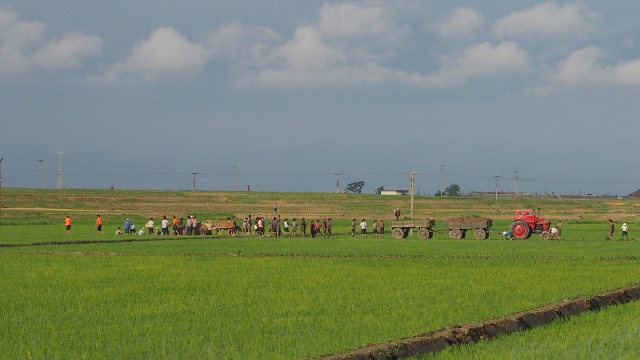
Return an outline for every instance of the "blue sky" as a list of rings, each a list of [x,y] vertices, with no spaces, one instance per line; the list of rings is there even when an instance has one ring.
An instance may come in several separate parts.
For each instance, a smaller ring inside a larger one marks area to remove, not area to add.
[[[494,190],[496,175],[500,175],[500,191],[515,191],[515,170],[519,177],[519,192],[627,194],[640,188],[640,164],[637,156],[640,104],[640,3],[629,1],[536,2],[532,1],[278,1],[113,1],[107,2],[6,0],[0,8],[0,147],[3,187],[42,187],[40,163],[43,159],[47,188],[57,187],[58,151],[64,151],[62,180],[64,188],[191,189],[195,171],[197,189],[233,190],[233,164],[236,168],[236,189],[263,191],[335,191],[337,172],[343,189],[349,182],[365,180],[364,192],[373,193],[377,187],[408,189],[409,179],[404,172],[419,171],[415,186],[422,193],[433,194],[440,188],[440,165],[444,165],[445,186],[457,182],[463,192]]]

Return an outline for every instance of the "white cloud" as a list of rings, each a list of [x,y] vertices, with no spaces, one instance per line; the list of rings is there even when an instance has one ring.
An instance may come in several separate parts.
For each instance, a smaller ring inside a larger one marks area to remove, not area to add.
[[[430,87],[446,87],[468,82],[471,78],[481,76],[509,74],[530,71],[529,59],[527,53],[515,44],[510,42],[503,42],[495,46],[487,42],[472,47],[459,57],[452,59],[447,58],[443,59],[444,64],[440,70],[434,74],[419,78],[413,80],[420,85]]]
[[[495,27],[496,34],[502,38],[531,38],[537,36],[543,36],[552,37],[556,36],[569,37],[581,37],[595,30],[594,22],[598,17],[596,13],[585,5],[576,3],[569,3],[561,6],[554,2],[546,2],[522,11],[513,13],[498,20]]]
[[[441,38],[466,38],[471,36],[485,23],[481,13],[477,10],[464,7],[458,7],[452,11],[450,15],[437,24],[430,26]]]
[[[615,65],[607,65],[601,61],[609,55],[596,46],[590,46],[573,53],[557,66],[557,68],[552,74],[552,78],[556,81],[566,85],[597,84],[640,85],[640,59],[629,61],[621,62]]]
[[[193,70],[195,68],[202,67],[212,52],[202,44],[190,42],[177,31],[170,27],[161,27],[152,33],[148,40],[137,43],[134,47],[131,54],[108,68],[103,74],[92,76],[91,80],[96,83],[117,84],[123,83],[132,84],[155,81],[159,77],[166,75],[173,75]]]
[[[0,73],[16,73],[29,70],[31,66],[29,55],[24,53],[33,47],[42,39],[45,27],[44,23],[36,22],[20,22],[16,14],[5,10],[0,10]]]
[[[312,26],[305,26],[296,29],[294,39],[281,46],[276,48],[271,54],[272,59],[284,61],[286,67],[293,69],[325,69],[347,63],[347,57],[338,50],[328,45],[323,41],[320,33],[316,27]]]
[[[320,18],[317,27],[322,36],[327,37],[347,37],[376,36],[381,39],[390,40],[398,39],[406,30],[398,27],[397,27],[392,19],[393,15],[390,10],[381,5],[384,3],[370,2],[356,2],[341,4],[332,4],[325,2],[320,13]]]
[[[99,55],[101,50],[102,40],[95,36],[87,36],[83,34],[70,34],[61,39],[53,39],[33,54],[33,59],[34,63],[43,68],[53,69],[60,68],[71,68],[80,66],[82,58],[91,55]]]
[[[72,68],[81,66],[82,59],[87,56],[99,55],[102,42],[98,37],[79,34],[69,34],[60,39],[52,39],[44,44],[45,24],[40,22],[30,22],[20,21],[15,13],[0,9],[0,73],[19,73],[39,68],[50,69]]]
[[[245,86],[253,84],[282,86],[281,87],[304,85],[311,86],[343,85],[362,83],[375,83],[392,78],[400,72],[386,69],[378,62],[394,57],[395,53],[391,47],[408,31],[394,23],[394,11],[388,3],[377,1],[361,1],[342,4],[334,4],[324,3],[317,23],[298,27],[295,31],[294,38],[276,46],[268,46],[262,43],[255,49],[256,59],[261,58],[261,62],[253,64],[261,68],[255,72],[247,75],[239,83]]]

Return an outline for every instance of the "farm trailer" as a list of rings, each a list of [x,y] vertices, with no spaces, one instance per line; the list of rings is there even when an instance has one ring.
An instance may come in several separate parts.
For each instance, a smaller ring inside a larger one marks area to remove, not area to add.
[[[409,230],[417,228],[418,230],[418,237],[421,239],[427,239],[432,238],[433,234],[432,228],[435,224],[435,220],[431,219],[427,219],[423,220],[401,220],[391,221],[390,223],[392,230],[392,234],[394,238],[398,239],[407,237],[409,233]]]
[[[492,225],[492,220],[487,218],[475,217],[466,217],[462,218],[451,218],[446,220],[445,224],[449,231],[450,239],[461,239],[466,237],[466,232],[473,229],[475,239],[487,239],[489,236],[489,230]]]
[[[238,232],[242,230],[239,226],[233,224],[235,223],[228,221],[219,221],[214,222],[210,220],[202,223],[198,227],[200,235],[214,235],[212,234],[220,235],[220,231],[227,230],[229,236],[235,236]]]

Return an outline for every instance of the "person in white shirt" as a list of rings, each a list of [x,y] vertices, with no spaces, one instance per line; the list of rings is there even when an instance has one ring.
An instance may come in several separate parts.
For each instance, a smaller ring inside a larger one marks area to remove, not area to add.
[[[362,219],[362,222],[360,223],[362,238],[366,238],[367,236],[367,224],[365,220],[366,219]]]
[[[621,228],[622,232],[622,236],[628,238],[628,228],[626,223],[623,223],[622,227]]]
[[[165,215],[164,217],[163,215],[163,219],[161,223],[162,229],[161,233],[163,234],[161,235],[169,235],[169,222]]]

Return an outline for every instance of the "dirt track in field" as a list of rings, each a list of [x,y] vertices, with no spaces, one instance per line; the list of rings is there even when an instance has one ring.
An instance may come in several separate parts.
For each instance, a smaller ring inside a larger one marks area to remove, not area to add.
[[[519,331],[526,331],[562,318],[566,319],[590,311],[597,311],[607,306],[629,303],[640,299],[640,285],[634,285],[629,287],[600,294],[596,296],[562,301],[524,312],[515,313],[500,319],[491,319],[478,323],[470,323],[458,326],[454,326],[409,338],[400,339],[389,343],[367,346],[340,354],[331,354],[318,358],[324,360],[371,360],[398,359],[421,356],[440,351],[451,346],[473,343],[494,338],[500,335],[507,335]]]

